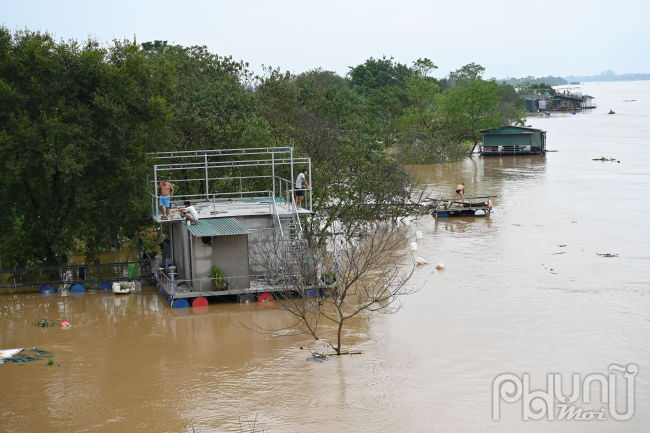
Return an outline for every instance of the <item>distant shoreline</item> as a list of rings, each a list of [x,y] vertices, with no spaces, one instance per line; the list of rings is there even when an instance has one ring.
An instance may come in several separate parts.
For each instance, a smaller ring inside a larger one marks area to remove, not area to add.
[[[650,80],[650,74],[642,74],[623,74],[619,75],[611,74],[605,74],[589,76],[568,76],[564,77],[567,81],[572,82],[598,82],[621,81],[639,81]]]

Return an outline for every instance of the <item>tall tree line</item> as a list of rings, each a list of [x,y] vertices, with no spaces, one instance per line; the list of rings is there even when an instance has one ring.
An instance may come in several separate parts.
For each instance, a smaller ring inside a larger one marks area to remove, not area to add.
[[[89,261],[150,223],[151,183],[149,153],[158,151],[280,146],[294,146],[295,154],[312,158],[315,217],[306,222],[310,240],[318,244],[335,231],[356,229],[361,222],[381,218],[396,218],[406,214],[414,182],[403,163],[454,161],[466,156],[477,143],[479,130],[523,121],[522,104],[512,86],[482,79],[484,69],[473,63],[439,80],[429,76],[437,68],[430,59],[419,59],[409,66],[391,58],[369,59],[351,69],[345,77],[319,68],[295,75],[267,66],[259,76],[252,73],[249,64],[209,52],[205,46],[184,47],[157,41],[141,44],[119,40],[105,46],[96,41],[58,41],[49,33],[0,30],[0,198],[9,215],[0,220],[0,259],[3,267],[40,266],[66,263],[75,245],[83,245]],[[240,187],[227,179],[210,184],[210,188],[227,193]],[[251,182],[247,187],[253,190],[261,186]]]

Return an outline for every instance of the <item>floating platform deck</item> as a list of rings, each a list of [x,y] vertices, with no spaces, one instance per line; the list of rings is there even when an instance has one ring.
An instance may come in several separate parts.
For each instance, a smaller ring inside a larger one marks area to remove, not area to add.
[[[239,198],[195,201],[191,203],[197,211],[199,220],[209,218],[243,217],[247,216],[266,215],[270,217],[273,215],[272,200],[267,197],[262,198]],[[276,197],[275,202],[278,215],[291,215],[296,212],[292,204],[288,202],[284,197]],[[168,219],[163,219],[159,209],[152,216],[156,223],[161,224],[172,223],[176,221],[181,221],[185,219],[182,212],[177,212],[170,214]],[[183,200],[172,200],[170,210],[184,209]],[[297,215],[310,215],[312,212],[301,207],[297,211]]]
[[[490,196],[474,196],[476,197],[454,198],[441,198],[433,199],[431,205],[430,203],[432,216],[437,217],[460,216],[486,216],[491,213],[492,207]]]
[[[153,277],[158,290],[173,308],[183,308],[191,306],[198,306],[207,305],[207,298],[215,298],[236,297],[240,301],[254,301],[265,298],[271,300],[276,292],[285,292],[291,289],[282,284],[272,284],[262,276],[226,277],[228,284],[223,290],[215,290],[211,283],[200,280],[186,281],[174,281],[173,276],[161,269]],[[333,287],[327,283],[304,288],[309,291],[313,291],[314,296],[323,295],[323,291]],[[242,278],[249,278],[249,288],[237,287],[237,281]]]

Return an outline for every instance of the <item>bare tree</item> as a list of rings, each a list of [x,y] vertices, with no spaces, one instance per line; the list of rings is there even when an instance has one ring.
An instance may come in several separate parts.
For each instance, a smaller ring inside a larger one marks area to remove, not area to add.
[[[415,266],[408,250],[408,231],[400,225],[384,221],[365,224],[363,230],[357,230],[354,235],[340,235],[329,237],[324,245],[309,249],[306,242],[294,241],[290,243],[268,243],[259,247],[267,250],[255,255],[263,261],[259,266],[264,266],[270,283],[281,289],[274,293],[276,300],[271,308],[280,309],[295,320],[289,327],[312,336],[316,340],[320,339],[320,326],[325,323],[336,326],[336,343],[331,345],[337,355],[343,353],[342,331],[353,319],[368,318],[376,313],[393,314],[402,307],[401,297],[418,291],[420,287],[413,287],[408,284]],[[277,330],[256,324],[258,331],[277,332]]]

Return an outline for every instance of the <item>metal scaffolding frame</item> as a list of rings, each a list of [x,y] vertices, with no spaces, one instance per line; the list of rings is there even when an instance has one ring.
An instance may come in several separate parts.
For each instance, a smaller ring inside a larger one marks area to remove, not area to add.
[[[282,196],[283,192],[287,194],[287,201],[295,207],[295,181],[286,179],[276,175],[277,168],[289,165],[291,179],[294,179],[294,166],[297,164],[303,167],[307,166],[309,176],[308,181],[311,186],[311,158],[294,158],[294,147],[270,147],[268,148],[250,148],[188,151],[160,152],[148,154],[157,162],[153,167],[153,174],[152,215],[158,215],[158,181],[162,174],[170,173],[168,181],[174,183],[204,182],[205,191],[197,194],[189,194],[173,195],[177,198],[191,200],[198,202],[241,201],[248,201],[261,198],[276,197],[278,193]],[[228,176],[220,175],[214,172],[235,168],[250,168],[252,167],[266,168],[270,173],[251,176]],[[239,179],[239,191],[226,193],[210,191],[210,182],[214,181]],[[268,188],[259,190],[250,191],[244,188],[245,181],[253,179],[269,179]],[[202,169],[204,176],[182,179],[171,178],[175,172]],[[312,212],[312,203],[311,190],[305,188],[305,200]],[[244,159],[242,158],[258,155],[257,159]],[[242,159],[236,160],[237,156]]]

